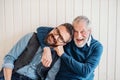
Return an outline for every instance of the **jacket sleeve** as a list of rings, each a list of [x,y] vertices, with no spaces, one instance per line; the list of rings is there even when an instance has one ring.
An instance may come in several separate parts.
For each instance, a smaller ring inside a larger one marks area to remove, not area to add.
[[[42,27],[38,27],[37,30],[37,35],[40,45],[42,49],[46,46],[47,46],[45,42],[45,39],[48,34],[53,28],[52,27],[40,26]]]
[[[77,61],[70,56],[65,53],[61,56],[61,60],[65,61],[64,62],[67,66],[68,67],[75,73],[82,76],[82,77],[86,78],[90,73],[94,71],[96,67],[99,63],[100,59],[103,49],[102,45],[101,44],[97,45],[93,50],[92,53],[87,59],[84,63],[80,62]]]
[[[14,62],[18,57],[24,50],[26,47],[28,43],[30,38],[32,37],[33,33],[29,33],[27,34],[18,41],[8,53],[5,57],[4,60],[3,66],[2,67],[12,68],[13,70],[14,66]]]

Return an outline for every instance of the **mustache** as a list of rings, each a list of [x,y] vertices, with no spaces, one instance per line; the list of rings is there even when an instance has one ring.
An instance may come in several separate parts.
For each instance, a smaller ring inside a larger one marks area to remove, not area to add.
[[[59,45],[56,45],[57,41],[54,36],[53,34],[48,34],[45,39],[44,41],[48,46],[57,47]],[[52,44],[48,43],[47,40],[50,36],[52,38],[54,43]]]
[[[51,34],[51,38],[52,37],[54,42],[57,43],[57,42],[53,34]]]
[[[52,37],[54,43],[55,43],[56,45],[57,41],[54,36],[53,34],[49,34],[48,37]]]

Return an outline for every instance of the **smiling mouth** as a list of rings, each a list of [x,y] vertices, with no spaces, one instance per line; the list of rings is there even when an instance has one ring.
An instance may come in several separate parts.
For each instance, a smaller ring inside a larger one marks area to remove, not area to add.
[[[85,40],[83,39],[76,39],[78,42]]]

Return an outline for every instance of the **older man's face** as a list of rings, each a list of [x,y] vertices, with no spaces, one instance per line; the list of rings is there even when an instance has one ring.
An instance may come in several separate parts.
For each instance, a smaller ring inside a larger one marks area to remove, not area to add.
[[[65,26],[59,26],[55,28],[48,34],[48,36],[46,38],[46,43],[51,46],[53,46],[56,47],[54,46],[65,45],[70,39],[70,35],[67,31]]]
[[[88,29],[88,28],[86,24],[86,22],[82,21],[78,22],[80,23],[75,23],[73,24],[74,28],[74,40],[75,44],[79,47],[83,47],[86,43],[91,32],[91,29]]]

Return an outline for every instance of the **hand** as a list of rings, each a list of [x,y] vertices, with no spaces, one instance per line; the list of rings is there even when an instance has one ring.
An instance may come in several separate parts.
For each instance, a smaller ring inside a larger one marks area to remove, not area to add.
[[[43,52],[42,56],[41,61],[43,65],[43,66],[47,67],[51,67],[50,66],[52,62],[52,58],[51,51],[49,47],[45,47],[43,50]]]
[[[10,68],[3,68],[4,73],[3,71],[4,75],[5,80],[11,80],[12,73],[12,69]]]
[[[61,56],[64,52],[63,46],[58,46],[53,49],[57,52],[58,57],[59,56]]]

